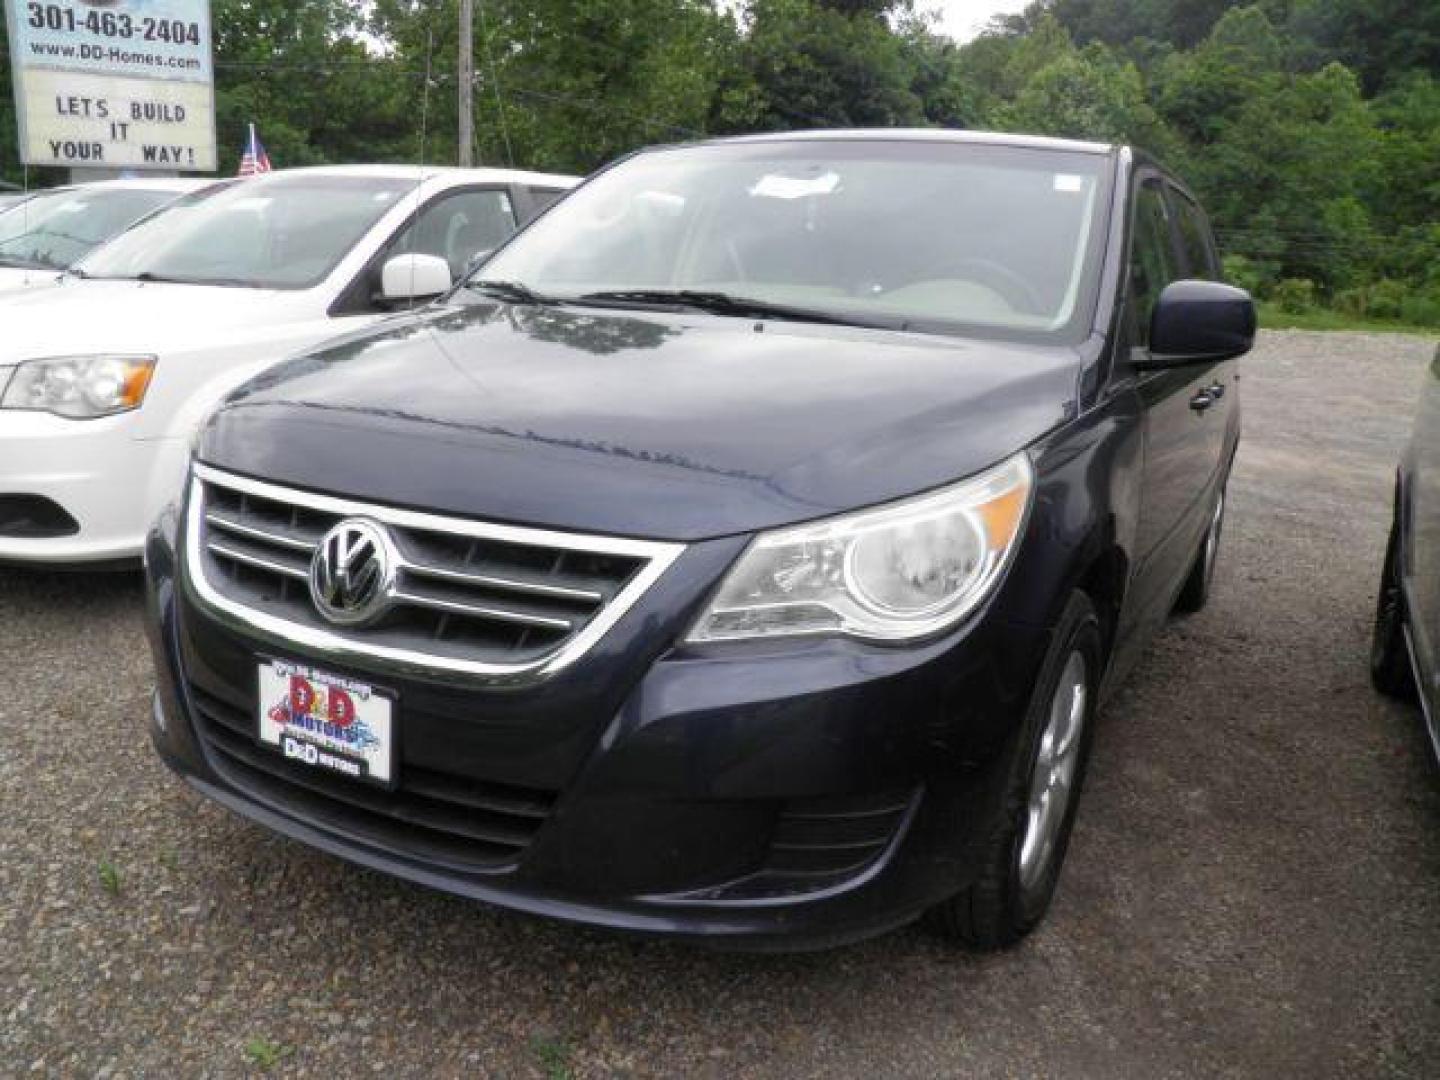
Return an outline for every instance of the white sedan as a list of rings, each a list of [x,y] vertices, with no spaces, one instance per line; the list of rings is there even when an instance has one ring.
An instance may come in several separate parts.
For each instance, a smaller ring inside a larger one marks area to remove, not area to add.
[[[53,284],[61,273],[101,245],[153,213],[190,195],[217,187],[216,180],[147,178],[109,181],[35,192],[11,205],[0,206],[0,292]]]
[[[125,563],[138,557],[153,515],[178,491],[193,430],[223,394],[282,358],[441,294],[472,264],[574,184],[575,178],[504,170],[421,170],[411,167],[355,166],[292,170],[249,180],[144,222],[84,260],[55,287],[0,298],[0,563]]]

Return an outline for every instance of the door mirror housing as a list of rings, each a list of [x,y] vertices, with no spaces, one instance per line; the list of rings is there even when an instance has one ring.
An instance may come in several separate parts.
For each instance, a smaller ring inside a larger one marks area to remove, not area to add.
[[[404,254],[389,259],[382,268],[380,300],[390,303],[433,299],[449,291],[453,284],[450,267],[446,260],[437,256],[422,254]]]
[[[1243,355],[1253,346],[1257,323],[1254,301],[1246,291],[1223,283],[1205,280],[1182,280],[1171,283],[1160,293],[1151,316],[1149,356],[1144,367],[1165,367],[1205,361],[1218,361]]]

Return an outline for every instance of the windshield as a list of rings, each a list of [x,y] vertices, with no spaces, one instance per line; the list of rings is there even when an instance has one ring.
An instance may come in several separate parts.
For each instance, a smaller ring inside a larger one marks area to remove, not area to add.
[[[128,188],[74,189],[40,194],[7,213],[0,213],[0,265],[63,270],[152,211],[177,197],[174,192]]]
[[[473,281],[523,286],[544,297],[601,302],[660,303],[662,291],[713,294],[676,299],[720,311],[715,294],[752,303],[731,304],[721,312],[748,316],[771,304],[786,317],[816,316],[930,332],[984,331],[1046,339],[1075,331],[1092,296],[1109,159],[1090,153],[943,142],[854,140],[733,143],[648,152],[621,164],[573,193],[488,262]],[[619,291],[629,297],[592,297]]]
[[[88,278],[131,279],[272,289],[305,289],[322,282],[377,221],[414,187],[414,182],[400,177],[319,176],[277,174],[239,183],[194,205],[177,207],[140,226],[86,260],[80,269]]]

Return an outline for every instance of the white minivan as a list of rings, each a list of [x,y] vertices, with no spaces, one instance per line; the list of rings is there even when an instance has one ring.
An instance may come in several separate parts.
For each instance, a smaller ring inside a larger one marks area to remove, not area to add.
[[[278,360],[446,292],[465,270],[578,181],[570,177],[506,170],[440,170],[401,166],[346,166],[282,171],[242,182],[148,219],[79,263],[56,287],[0,297],[0,561],[47,564],[124,563],[138,558],[150,520],[179,488],[191,434],[221,396]]]

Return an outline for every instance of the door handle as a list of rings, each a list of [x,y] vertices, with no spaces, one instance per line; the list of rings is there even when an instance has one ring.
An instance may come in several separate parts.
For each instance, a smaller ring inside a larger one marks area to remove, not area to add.
[[[1207,393],[1213,398],[1218,400],[1224,396],[1226,388],[1223,384],[1217,381],[1205,388],[1205,393]]]
[[[1198,413],[1206,411],[1215,403],[1216,399],[1209,390],[1202,390],[1193,397],[1188,404],[1190,408]]]

